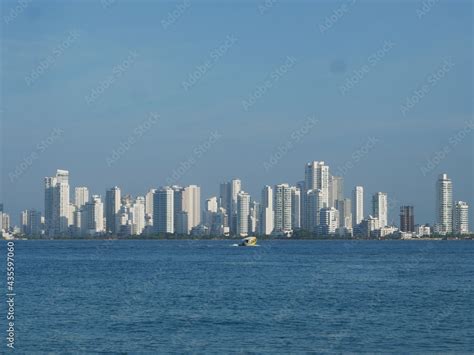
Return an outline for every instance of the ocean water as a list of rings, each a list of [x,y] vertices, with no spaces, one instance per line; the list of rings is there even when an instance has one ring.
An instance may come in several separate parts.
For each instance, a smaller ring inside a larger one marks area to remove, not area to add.
[[[23,353],[31,352],[198,353],[345,353],[349,352],[392,353],[474,353],[474,243],[470,241],[282,241],[261,242],[260,247],[248,248],[233,247],[230,241],[15,241],[16,297],[16,350]],[[0,257],[4,260],[6,243],[2,241]],[[5,302],[1,302],[2,320],[6,311]],[[1,353],[7,349],[3,340]],[[6,277],[1,277],[3,290]]]

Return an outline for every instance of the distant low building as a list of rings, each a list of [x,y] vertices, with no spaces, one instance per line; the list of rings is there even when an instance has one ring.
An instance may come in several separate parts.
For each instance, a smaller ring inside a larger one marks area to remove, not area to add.
[[[454,208],[454,216],[453,220],[454,224],[454,232],[461,235],[465,234],[469,234],[469,206],[466,202],[460,201],[456,201]]]
[[[415,226],[415,233],[417,237],[427,237],[431,235],[431,227],[427,225],[419,225]]]

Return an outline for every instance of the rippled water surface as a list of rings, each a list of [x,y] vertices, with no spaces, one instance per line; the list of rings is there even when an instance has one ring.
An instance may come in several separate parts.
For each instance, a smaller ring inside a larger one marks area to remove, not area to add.
[[[16,351],[86,352],[230,353],[367,352],[425,353],[440,352],[472,353],[474,349],[474,291],[474,243],[470,241],[287,241],[263,242],[256,248],[233,247],[230,241],[16,241]],[[2,242],[1,257],[5,260],[5,242]],[[0,307],[5,316],[5,301]],[[5,276],[1,284],[5,290]]]

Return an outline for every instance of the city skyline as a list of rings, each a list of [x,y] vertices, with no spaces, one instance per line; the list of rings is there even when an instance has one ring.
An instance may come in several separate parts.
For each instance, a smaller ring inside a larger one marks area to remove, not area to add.
[[[409,2],[383,4],[356,2],[335,22],[329,20],[340,7],[338,3],[293,4],[278,2],[267,8],[255,3],[209,5],[193,3],[176,17],[172,15],[180,4],[143,2],[140,6],[120,1],[63,4],[59,2],[29,2],[21,12],[9,15],[18,3],[8,0],[1,3],[9,22],[2,28],[3,77],[1,199],[7,206],[16,222],[23,207],[41,208],[40,180],[58,167],[67,167],[75,172],[72,180],[101,193],[112,183],[135,195],[141,194],[144,187],[172,181],[182,185],[199,184],[204,196],[211,195],[216,187],[209,180],[224,181],[233,176],[239,176],[252,196],[260,193],[261,185],[300,181],[300,163],[321,156],[332,166],[334,175],[343,175],[348,186],[363,184],[367,191],[383,191],[408,205],[434,206],[431,181],[446,170],[456,183],[455,192],[473,204],[472,133],[472,54],[470,50],[472,27],[470,2],[436,3],[430,11],[420,16],[421,3]],[[418,208],[418,218],[429,221],[434,213],[432,208]],[[175,174],[183,163],[195,161],[183,174]],[[352,31],[362,23],[370,24],[363,33]],[[434,84],[426,91],[421,90],[425,84]]]
[[[138,353],[180,354],[185,353],[467,353],[473,351],[474,239],[474,0],[339,0],[327,1],[251,0],[247,1],[143,0],[1,0],[0,5],[0,242],[3,246],[5,292],[3,302],[5,348],[21,352]]]
[[[357,236],[377,231],[381,237],[394,233],[396,227],[405,233],[414,233],[430,225],[430,234],[469,233],[469,203],[453,198],[453,184],[447,173],[440,174],[435,184],[436,213],[432,222],[421,222],[415,219],[414,205],[405,205],[396,200],[391,200],[386,192],[372,192],[369,212],[364,206],[368,205],[363,186],[355,186],[348,194],[344,193],[344,177],[331,175],[330,168],[324,161],[313,161],[305,164],[304,179],[293,184],[285,183],[263,186],[260,195],[252,196],[244,190],[244,183],[238,178],[219,184],[219,194],[201,198],[201,187],[196,185],[181,186],[177,185],[149,188],[146,193],[133,196],[115,186],[106,190],[104,195],[90,194],[89,187],[77,186],[73,190],[69,183],[69,171],[58,169],[54,177],[44,177],[44,234],[51,237],[65,235],[77,236],[86,235],[134,235],[162,233],[185,235],[200,233],[204,235],[235,235],[246,236],[252,234],[275,235],[291,235],[300,230],[322,235]],[[38,220],[41,216],[41,210],[27,209],[20,213],[22,231],[38,230]],[[7,222],[2,221],[2,226],[12,226],[10,217],[3,213],[2,218],[8,218]],[[400,211],[398,224],[394,215],[398,207]],[[365,228],[367,232],[361,232],[361,228]]]

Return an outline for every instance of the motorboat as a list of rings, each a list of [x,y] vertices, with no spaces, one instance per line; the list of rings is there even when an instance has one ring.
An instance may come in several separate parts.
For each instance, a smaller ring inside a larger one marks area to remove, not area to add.
[[[253,237],[247,237],[242,239],[241,244],[240,242],[239,246],[247,247],[256,246],[257,244],[257,238],[252,236]]]

